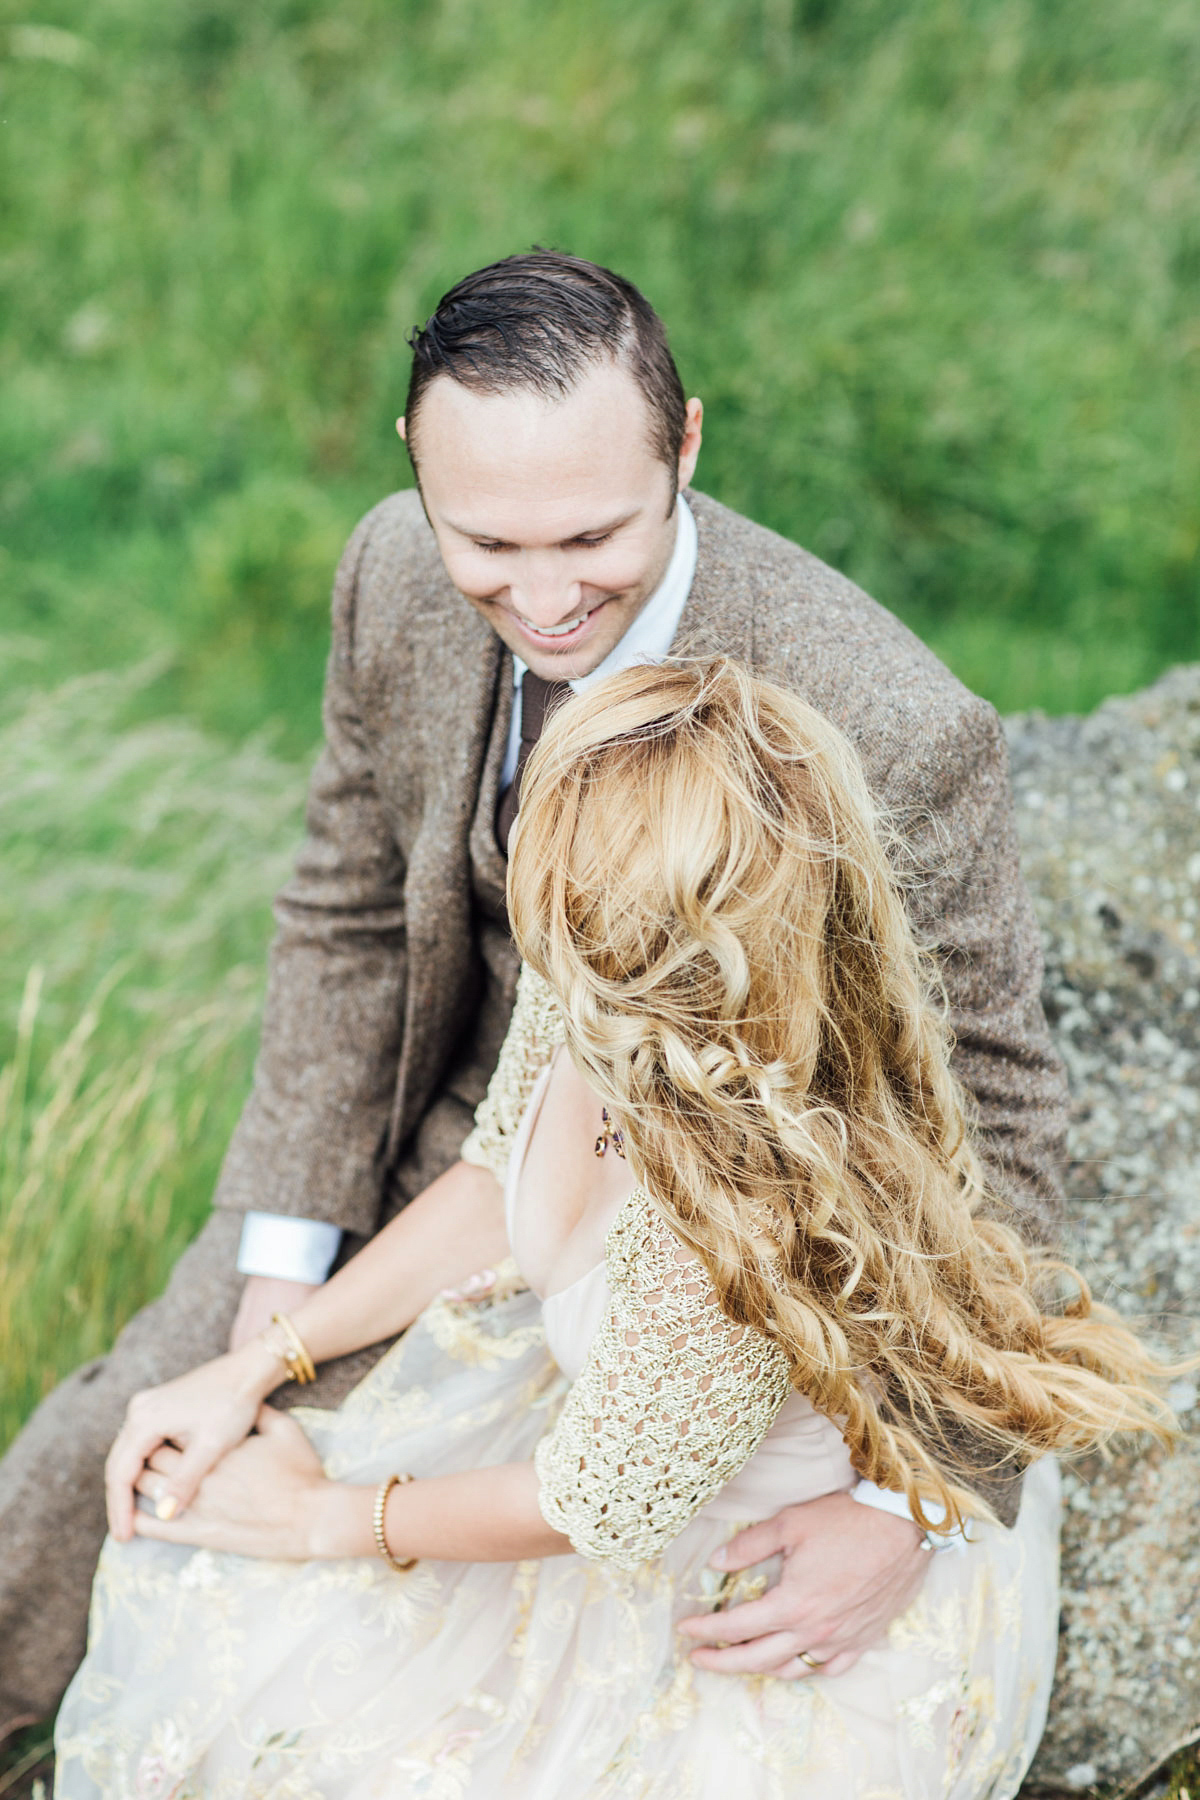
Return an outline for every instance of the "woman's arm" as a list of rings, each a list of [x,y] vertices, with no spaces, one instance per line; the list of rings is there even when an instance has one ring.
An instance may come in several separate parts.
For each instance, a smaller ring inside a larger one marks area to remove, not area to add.
[[[327,1360],[403,1330],[441,1289],[507,1254],[501,1181],[512,1139],[537,1077],[562,1037],[561,1016],[548,986],[525,968],[518,979],[514,1010],[496,1068],[460,1161],[412,1203],[332,1279],[295,1309],[292,1319],[314,1361]],[[237,1349],[175,1381],[135,1396],[105,1467],[110,1529],[119,1540],[133,1535],[136,1481],[155,1451],[173,1443],[185,1452],[155,1497],[166,1519],[190,1505],[202,1478],[252,1427],[261,1402],[284,1378],[283,1364],[269,1336],[259,1335]]]
[[[392,1335],[406,1327],[442,1288],[507,1255],[501,1189],[489,1171],[459,1162],[419,1196],[297,1311],[294,1320],[314,1361],[321,1362]],[[188,1507],[208,1470],[252,1429],[262,1401],[287,1377],[284,1366],[267,1339],[261,1336],[177,1379],[134,1396],[105,1468],[109,1524],[114,1536],[125,1541],[133,1534],[136,1481],[155,1451],[171,1443],[183,1450],[154,1498],[168,1518]]]
[[[532,1463],[420,1479],[391,1491],[385,1523],[392,1555],[468,1561],[512,1560],[574,1551],[631,1568],[658,1555],[698,1510],[752,1455],[790,1389],[789,1365],[776,1345],[723,1316],[705,1268],[681,1244],[645,1196],[620,1214],[608,1237],[609,1309],[554,1426],[538,1444]],[[155,1519],[138,1520],[139,1533],[249,1554],[299,1558],[370,1555],[375,1548],[371,1527],[375,1490],[331,1483],[297,1422],[263,1407],[257,1436],[235,1450],[207,1477],[190,1511],[166,1529]],[[174,1479],[174,1452],[155,1454],[140,1490],[156,1501],[159,1481]]]
[[[481,1269],[505,1259],[508,1249],[501,1188],[489,1170],[460,1161],[422,1192],[292,1315],[292,1320],[312,1358],[318,1364],[387,1338],[406,1328],[438,1293]]]
[[[233,1449],[203,1480],[192,1506],[169,1522],[144,1512],[135,1516],[136,1535],[248,1555],[302,1560],[376,1556],[373,1519],[377,1487],[334,1482],[325,1477],[315,1451],[294,1418],[264,1406],[258,1417],[258,1434]],[[570,1540],[546,1524],[538,1504],[539,1480],[531,1463],[516,1463],[414,1480],[391,1488],[385,1512],[385,1539],[396,1560],[515,1561],[571,1552]],[[162,1482],[174,1478],[180,1453],[162,1445],[138,1480],[138,1490],[155,1500]]]
[[[635,1190],[634,1201],[619,1214],[606,1240],[611,1305],[554,1425],[533,1452],[543,1514],[583,1555],[632,1568],[659,1555],[695,1514],[751,1458],[792,1388],[788,1362],[778,1343],[725,1317],[708,1271],[680,1241],[648,1196]]]

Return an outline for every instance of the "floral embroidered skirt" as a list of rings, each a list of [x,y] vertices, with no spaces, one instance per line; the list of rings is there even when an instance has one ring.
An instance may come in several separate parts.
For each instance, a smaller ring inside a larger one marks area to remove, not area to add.
[[[629,1572],[572,1555],[511,1565],[424,1564],[398,1576],[376,1558],[305,1564],[270,1562],[153,1543],[105,1544],[94,1590],[88,1652],[64,1702],[57,1726],[58,1800],[578,1800],[972,1800],[1007,1800],[1015,1794],[1043,1727],[1056,1650],[1058,1478],[1049,1458],[1030,1470],[1017,1528],[980,1527],[968,1550],[934,1556],[920,1597],[848,1675],[795,1682],[713,1675],[692,1668],[675,1623],[713,1604],[717,1579],[706,1562],[735,1527],[699,1515],[658,1560]],[[425,1475],[528,1458],[561,1399],[564,1383],[546,1349],[537,1299],[520,1291],[483,1307],[436,1301],[335,1412],[297,1411],[332,1477],[368,1484],[397,1468]],[[738,1577],[732,1602],[762,1590],[776,1571],[767,1565]]]

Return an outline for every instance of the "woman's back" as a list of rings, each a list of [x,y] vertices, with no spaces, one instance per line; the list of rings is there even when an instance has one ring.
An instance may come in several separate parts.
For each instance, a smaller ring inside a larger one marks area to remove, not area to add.
[[[521,1273],[540,1297],[548,1349],[562,1372],[572,1382],[578,1378],[613,1306],[607,1261],[613,1253],[625,1262],[624,1247],[642,1234],[661,1239],[661,1222],[622,1155],[610,1152],[615,1133],[605,1134],[596,1098],[558,1046],[529,1092],[510,1149],[496,1143],[492,1154],[504,1184],[510,1244]],[[764,1384],[764,1405],[774,1416],[746,1460],[697,1511],[711,1518],[746,1522],[768,1518],[783,1506],[854,1487],[857,1480],[840,1430],[816,1412],[808,1398],[772,1380]],[[709,1281],[693,1257],[689,1259],[696,1274],[694,1303],[687,1309],[689,1335],[702,1367],[708,1343],[715,1335],[722,1345],[711,1376],[719,1380],[728,1331]],[[676,1421],[683,1431],[696,1429],[695,1399],[682,1377],[687,1349],[676,1334],[671,1340],[663,1369]],[[527,1036],[531,1017],[544,1017],[552,998],[531,971],[522,974],[511,1030],[512,1042]],[[650,1387],[657,1381],[649,1344],[639,1345],[638,1379]],[[523,1047],[517,1064],[528,1070],[531,1059]],[[747,1398],[739,1380],[734,1393]]]

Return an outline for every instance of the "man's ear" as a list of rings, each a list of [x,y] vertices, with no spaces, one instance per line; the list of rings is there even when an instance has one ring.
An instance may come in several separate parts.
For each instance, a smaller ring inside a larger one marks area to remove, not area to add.
[[[407,442],[406,420],[405,416],[400,416],[396,421],[396,429],[399,436],[403,441]]]
[[[699,398],[692,398],[687,402],[685,427],[680,450],[678,469],[678,487],[681,491],[689,485],[695,470],[702,442],[703,406]]]

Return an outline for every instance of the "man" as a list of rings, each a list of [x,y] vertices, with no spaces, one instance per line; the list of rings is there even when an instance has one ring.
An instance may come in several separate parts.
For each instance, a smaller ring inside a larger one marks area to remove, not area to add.
[[[306,846],[281,897],[256,1083],[223,1167],[213,1218],[181,1261],[165,1295],[130,1324],[110,1356],[81,1370],[42,1406],[0,1468],[0,1718],[49,1711],[81,1654],[86,1596],[103,1528],[100,1467],[131,1395],[251,1335],[455,1160],[503,1039],[517,968],[504,913],[504,849],[525,756],[560,683],[580,687],[633,660],[725,650],[795,689],[855,739],[876,794],[904,828],[913,918],[940,954],[957,1038],[956,1068],[976,1100],[993,1182],[1031,1236],[1053,1236],[1065,1090],[1039,1005],[1040,950],[1019,876],[999,723],[889,614],[805,552],[687,488],[701,447],[702,405],[685,399],[661,323],[641,295],[609,270],[540,251],[467,276],[415,337],[405,435],[419,488],[384,500],[356,529],[337,574],[323,754],[312,779]],[[901,1501],[863,1485],[859,1492],[794,1507],[737,1540],[728,1567],[784,1552],[781,1584],[757,1602],[693,1623],[697,1661],[716,1671],[839,1672],[884,1629],[919,1586],[926,1550]],[[339,1399],[370,1364],[371,1352],[328,1368],[304,1400]],[[973,1447],[982,1489],[1009,1520],[1017,1497]],[[200,1429],[189,1446],[184,1505],[213,1453]]]

